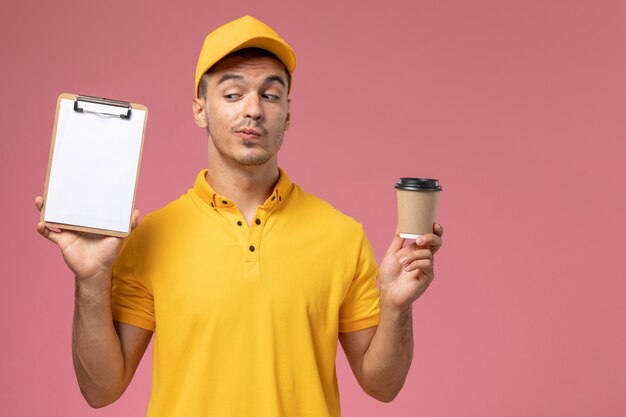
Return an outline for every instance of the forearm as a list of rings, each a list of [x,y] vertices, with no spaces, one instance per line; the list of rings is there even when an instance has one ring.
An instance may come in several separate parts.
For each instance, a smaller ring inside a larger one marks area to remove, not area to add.
[[[363,389],[373,397],[386,402],[393,400],[399,392],[403,385],[411,364],[413,355],[412,311],[410,306],[407,310],[400,311],[385,304],[381,296],[381,314],[378,327],[364,356],[361,369]]]
[[[125,386],[124,381],[124,358],[117,333],[113,324],[110,300],[111,278],[110,273],[95,276],[86,280],[76,279],[76,293],[72,349],[74,366],[78,382],[82,393],[90,405],[94,407],[102,407],[116,400],[121,394]]]

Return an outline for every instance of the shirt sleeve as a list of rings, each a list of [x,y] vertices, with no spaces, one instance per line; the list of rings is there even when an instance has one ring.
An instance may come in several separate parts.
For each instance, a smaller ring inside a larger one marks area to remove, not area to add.
[[[380,297],[377,285],[378,269],[371,246],[361,227],[362,235],[362,240],[355,272],[349,288],[339,310],[339,332],[350,332],[359,330],[374,326],[378,324],[380,315]]]
[[[123,244],[113,269],[112,280],[111,304],[113,320],[136,326],[151,331],[155,331],[154,304],[153,296],[145,268],[142,268],[141,262],[144,257],[146,248],[141,241],[143,220],[139,227],[133,231]]]

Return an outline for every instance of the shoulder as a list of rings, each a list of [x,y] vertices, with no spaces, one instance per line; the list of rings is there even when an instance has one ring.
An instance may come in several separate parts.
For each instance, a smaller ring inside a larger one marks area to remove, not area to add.
[[[187,193],[181,195],[181,196],[165,205],[151,212],[143,218],[151,224],[178,221],[189,217],[192,212],[196,211],[198,203],[198,197],[194,194],[193,189],[189,189]]]
[[[185,194],[165,205],[149,213],[142,218],[137,228],[130,235],[137,240],[145,240],[147,236],[152,236],[160,230],[164,230],[173,226],[180,224],[184,221],[189,219],[194,207],[193,199],[190,192]]]
[[[342,212],[323,199],[303,190],[295,183],[289,200],[292,202],[287,209],[291,211],[291,214],[299,219],[314,225],[325,233],[335,234],[335,233],[352,236],[363,234],[363,228],[361,224],[352,217]]]
[[[288,200],[290,204],[286,205],[285,211],[290,213],[287,217],[289,222],[282,230],[288,237],[288,242],[296,248],[301,243],[312,259],[327,260],[329,265],[336,265],[340,270],[349,271],[344,275],[352,280],[357,263],[370,260],[375,264],[370,246],[362,224],[350,216],[342,212],[323,199],[305,191],[294,184],[293,193]]]

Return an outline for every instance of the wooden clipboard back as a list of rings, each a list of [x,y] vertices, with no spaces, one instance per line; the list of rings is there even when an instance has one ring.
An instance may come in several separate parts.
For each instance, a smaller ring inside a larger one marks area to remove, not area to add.
[[[46,227],[56,228],[119,237],[125,237],[129,235],[131,230],[132,214],[135,204],[136,193],[146,128],[147,123],[148,111],[146,106],[139,104],[97,97],[86,96],[68,93],[62,93],[57,97],[56,109],[45,184],[44,187],[44,203],[40,215],[40,221],[44,221]],[[57,222],[46,220],[46,209],[50,188],[50,182],[58,130],[60,112],[62,100],[70,100],[74,101],[74,110],[78,112],[84,112],[78,103],[84,102],[94,105],[113,106],[117,109],[119,106],[119,118],[127,118],[132,117],[132,110],[139,110],[145,112],[141,134],[136,172],[134,180],[134,185],[132,195],[132,202],[129,215],[127,231],[110,230],[106,228],[91,227],[85,225]]]

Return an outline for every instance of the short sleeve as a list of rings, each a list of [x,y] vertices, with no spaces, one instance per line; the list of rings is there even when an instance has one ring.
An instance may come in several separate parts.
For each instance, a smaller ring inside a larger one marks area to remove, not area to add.
[[[341,305],[339,312],[339,332],[350,332],[359,330],[374,326],[378,324],[380,315],[380,297],[377,285],[378,269],[371,246],[364,232],[363,233],[357,263],[353,279]]]
[[[120,322],[133,325],[151,331],[155,331],[154,302],[152,292],[145,269],[141,267],[141,262],[145,255],[141,252],[147,248],[142,247],[140,235],[141,235],[141,224],[126,240],[121,249],[113,269],[111,299],[111,304],[113,319]]]

